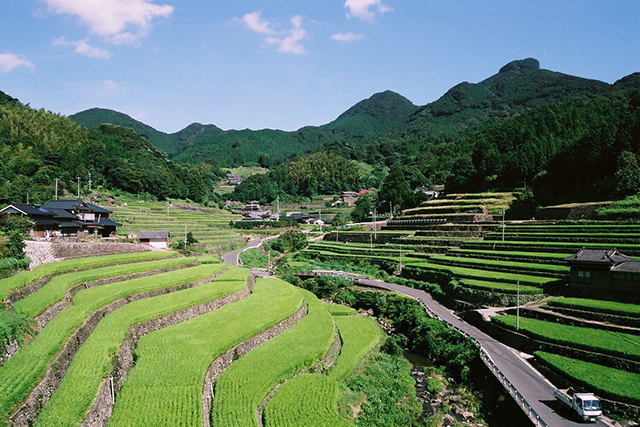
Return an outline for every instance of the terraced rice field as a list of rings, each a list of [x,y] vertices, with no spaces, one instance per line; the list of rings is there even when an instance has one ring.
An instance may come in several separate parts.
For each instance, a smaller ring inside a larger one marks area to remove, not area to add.
[[[211,418],[225,425],[256,425],[264,398],[276,387],[301,371],[316,367],[329,375],[313,374],[313,381],[327,383],[328,403],[312,413],[320,425],[352,425],[335,412],[337,383],[382,339],[381,329],[368,318],[352,316],[354,310],[342,306],[336,319],[314,295],[277,279],[253,279],[248,270],[212,262],[212,257],[177,257],[175,252],[149,252],[153,257],[136,254],[72,260],[0,283],[3,289],[14,291],[43,280],[38,289],[15,301],[15,310],[34,319],[46,312],[51,317],[39,332],[0,367],[0,425],[7,422],[40,426],[80,425],[86,422],[114,425],[202,425]],[[339,328],[343,352],[328,351],[337,339],[336,324]],[[289,404],[303,409],[307,402],[283,395]],[[325,367],[331,355],[338,360],[330,371]],[[292,410],[285,417],[296,425]]]
[[[196,249],[203,251],[219,253],[233,249],[243,243],[242,235],[229,227],[230,222],[236,220],[240,217],[227,211],[205,208],[201,208],[186,203],[174,202],[168,206],[166,202],[133,202],[125,206],[110,206],[109,209],[113,210],[113,218],[124,225],[118,228],[118,234],[126,236],[131,234],[138,235],[141,230],[164,230],[170,232],[170,243],[184,241],[186,232],[190,231],[197,240]]]

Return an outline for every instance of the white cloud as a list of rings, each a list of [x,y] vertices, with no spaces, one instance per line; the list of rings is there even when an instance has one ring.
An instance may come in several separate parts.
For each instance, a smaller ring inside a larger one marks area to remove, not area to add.
[[[23,66],[29,68],[34,68],[35,64],[25,58],[21,55],[19,55],[8,53],[0,53],[0,72],[7,73],[18,67]]]
[[[345,7],[349,10],[347,14],[347,18],[355,17],[367,21],[373,22],[377,13],[382,14],[392,11],[394,9],[383,4],[382,5],[382,0],[345,0]]]
[[[273,34],[274,32],[270,27],[270,22],[262,20],[260,11],[256,11],[251,13],[245,14],[242,20],[249,29],[256,32],[263,34]]]
[[[268,21],[262,19],[260,11],[245,14],[242,20],[249,29],[260,34],[268,35],[264,40],[270,44],[274,44],[278,46],[278,51],[285,53],[302,54],[306,51],[301,43],[308,33],[302,27],[302,17],[297,15],[290,19],[291,29],[283,31],[278,31],[274,30],[272,24]]]
[[[115,91],[119,87],[117,83],[111,80],[105,80],[100,83],[100,87],[107,92],[111,92]]]
[[[347,33],[341,33],[333,34],[330,39],[337,41],[341,43],[352,42],[362,39],[365,37],[362,33],[356,34],[349,32]]]
[[[89,57],[107,59],[111,58],[112,54],[107,50],[101,48],[93,47],[88,44],[87,39],[80,40],[74,41],[67,41],[64,36],[57,39],[53,40],[53,44],[57,46],[67,46],[71,45],[75,46],[75,52]]]
[[[173,13],[173,6],[155,4],[147,0],[42,0],[47,4],[50,11],[54,13],[76,16],[81,22],[89,27],[90,32],[99,36],[110,42],[117,44],[137,44],[150,33],[153,20],[160,17],[166,18]]]

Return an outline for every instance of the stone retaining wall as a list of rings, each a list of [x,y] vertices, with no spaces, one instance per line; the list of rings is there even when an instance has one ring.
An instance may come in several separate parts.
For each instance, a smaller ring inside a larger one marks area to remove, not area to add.
[[[24,241],[26,246],[24,250],[26,255],[31,261],[29,268],[32,269],[39,265],[61,260],[72,258],[78,258],[92,256],[120,254],[145,251],[152,250],[147,246],[138,244],[110,242],[59,242],[37,241]]]
[[[288,329],[295,324],[305,316],[307,312],[305,303],[295,314],[248,340],[234,347],[218,358],[212,363],[206,375],[202,398],[204,427],[210,427],[210,415],[214,394],[214,385],[216,380],[231,364],[235,360],[268,341]]]
[[[60,384],[77,351],[90,335],[103,317],[130,302],[202,285],[211,281],[222,273],[218,273],[204,279],[187,284],[133,295],[116,301],[93,313],[84,323],[67,341],[62,350],[50,365],[44,378],[31,393],[24,404],[8,419],[13,426],[26,427],[32,425],[43,408]]]

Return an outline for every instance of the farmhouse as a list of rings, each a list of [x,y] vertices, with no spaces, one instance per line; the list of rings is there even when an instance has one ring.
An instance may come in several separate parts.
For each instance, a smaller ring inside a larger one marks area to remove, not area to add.
[[[114,221],[108,217],[113,212],[97,205],[77,199],[63,200],[49,201],[43,205],[35,204],[25,204],[13,203],[0,210],[0,219],[5,220],[11,215],[25,215],[33,225],[33,230],[37,237],[65,236],[75,235],[79,232],[86,232],[90,234],[97,234],[103,237],[107,237],[116,233],[116,227],[123,225]]]
[[[170,231],[161,231],[145,230],[139,232],[139,239],[141,244],[149,246],[156,248],[164,249],[168,249],[169,243]]]
[[[615,249],[604,250],[602,249],[583,249],[576,254],[565,258],[570,266],[570,284],[574,285],[601,288],[608,288],[632,290],[640,290],[640,262],[634,258],[620,253]]]

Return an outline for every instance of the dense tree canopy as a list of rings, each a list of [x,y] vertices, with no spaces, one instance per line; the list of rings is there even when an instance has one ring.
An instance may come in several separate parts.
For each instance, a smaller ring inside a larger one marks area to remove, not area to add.
[[[219,178],[222,172],[208,165],[189,166],[173,163],[167,155],[136,134],[133,130],[111,125],[101,125],[99,129],[88,131],[67,118],[44,110],[34,110],[14,100],[0,104],[0,198],[7,202],[43,202],[54,197],[57,178],[59,195],[67,190],[72,194],[76,194],[78,177],[84,190],[88,192],[88,179],[90,174],[93,189],[99,186],[113,190],[121,190],[133,193],[147,193],[160,198],[188,198],[202,203],[218,197],[213,193],[213,185]]]

